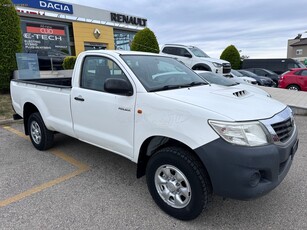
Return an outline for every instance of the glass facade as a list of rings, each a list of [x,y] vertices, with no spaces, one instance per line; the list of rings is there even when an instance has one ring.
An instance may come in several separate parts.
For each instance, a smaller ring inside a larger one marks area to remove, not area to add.
[[[130,31],[118,30],[114,30],[114,38],[115,50],[130,50],[131,43],[136,33],[137,32]]]
[[[35,53],[38,57],[40,70],[58,69],[62,69],[62,65],[63,61],[66,56],[71,55],[70,42],[70,37],[69,32],[68,25],[64,23],[60,23],[48,22],[42,20],[26,19],[21,19],[21,26],[23,38],[23,53]]]

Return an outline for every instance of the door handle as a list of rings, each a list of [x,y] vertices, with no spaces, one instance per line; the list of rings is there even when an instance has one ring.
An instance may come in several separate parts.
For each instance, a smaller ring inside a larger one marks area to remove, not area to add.
[[[85,99],[80,96],[76,97],[74,97],[75,100],[80,101],[85,101],[83,100]]]

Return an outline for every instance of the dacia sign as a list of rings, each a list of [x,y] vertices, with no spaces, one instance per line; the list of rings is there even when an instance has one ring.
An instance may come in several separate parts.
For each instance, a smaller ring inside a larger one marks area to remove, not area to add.
[[[18,6],[25,7],[40,9],[46,11],[51,11],[63,13],[68,14],[73,14],[73,6],[70,4],[63,3],[59,2],[44,0],[13,0],[13,2],[18,8]]]

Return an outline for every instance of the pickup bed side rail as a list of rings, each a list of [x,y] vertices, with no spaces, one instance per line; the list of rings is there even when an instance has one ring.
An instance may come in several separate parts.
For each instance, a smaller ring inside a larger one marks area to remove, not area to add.
[[[62,88],[70,88],[72,87],[71,82],[71,78],[47,78],[43,79],[26,79],[22,80],[18,79],[12,79],[12,81],[24,83],[38,85],[51,87]]]

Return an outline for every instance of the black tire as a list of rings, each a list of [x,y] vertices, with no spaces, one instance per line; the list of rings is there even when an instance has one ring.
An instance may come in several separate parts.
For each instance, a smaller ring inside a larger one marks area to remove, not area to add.
[[[28,123],[28,128],[29,134],[31,141],[35,148],[42,151],[42,150],[46,150],[52,147],[54,138],[54,136],[53,132],[47,129],[41,116],[39,112],[35,112],[37,113],[33,113],[29,116]]]
[[[300,91],[300,87],[297,85],[293,84],[288,86],[287,85],[287,89],[296,91]]]
[[[146,169],[147,185],[153,199],[160,208],[169,215],[181,220],[192,220],[199,216],[202,211],[206,208],[211,200],[212,190],[208,175],[198,160],[187,150],[176,147],[167,147],[160,150],[150,158]],[[159,184],[161,182],[160,178],[168,182]],[[179,200],[180,202],[176,204],[175,200]],[[183,191],[187,191],[185,195]],[[181,179],[174,179],[179,177]],[[170,195],[168,197],[162,197]]]

